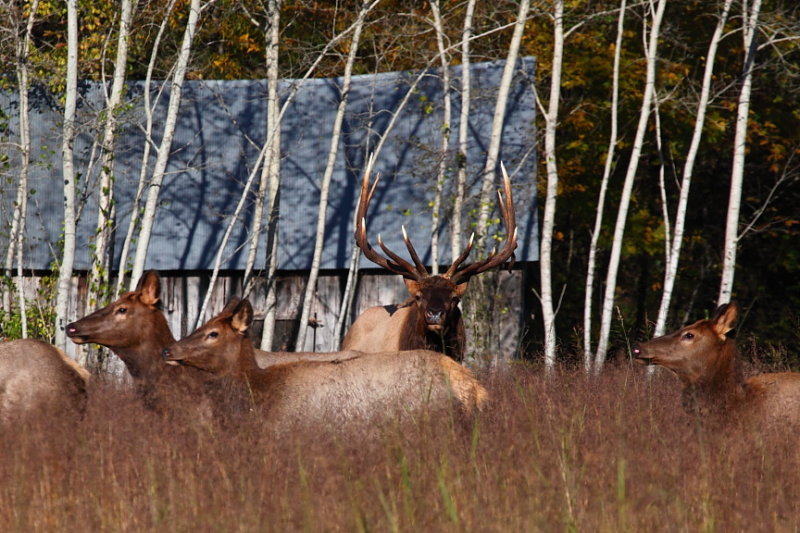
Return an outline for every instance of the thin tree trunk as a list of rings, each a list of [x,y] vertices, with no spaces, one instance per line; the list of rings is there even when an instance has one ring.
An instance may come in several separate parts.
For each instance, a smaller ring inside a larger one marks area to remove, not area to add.
[[[9,238],[9,244],[5,267],[8,278],[12,277],[14,262],[16,257],[17,267],[16,287],[21,325],[21,334],[23,339],[28,337],[27,313],[23,282],[23,256],[27,210],[27,197],[31,147],[30,132],[29,100],[28,95],[30,85],[28,64],[33,23],[38,10],[39,0],[34,0],[31,4],[24,35],[21,40],[17,40],[15,48],[17,60],[16,67],[19,96],[20,148],[20,173]],[[9,313],[11,296],[3,287],[4,299],[4,309]]]
[[[616,37],[612,76],[612,99],[610,113],[610,128],[609,143],[605,160],[603,175],[601,181],[596,212],[596,216],[590,243],[588,260],[584,307],[584,368],[587,372],[591,371],[594,355],[592,351],[591,335],[592,331],[592,307],[598,242],[601,231],[608,185],[614,161],[615,150],[618,139],[618,112],[620,61],[626,9],[626,0],[621,0]]]
[[[275,147],[277,141],[278,148],[277,153],[279,154],[280,139],[277,135],[279,125],[275,123],[274,119],[277,115],[277,94],[280,21],[280,0],[268,0],[267,7],[268,26],[265,59],[267,70],[267,96],[266,100],[267,122],[267,139],[272,139],[264,161],[253,213],[248,253],[246,261],[244,276],[244,295],[249,294],[253,286],[253,274],[263,222],[264,205],[269,202],[269,190],[273,156],[276,152]]]
[[[442,199],[442,192],[446,175],[450,134],[451,130],[451,104],[449,56],[445,50],[444,35],[444,30],[440,11],[439,0],[435,0],[430,3],[434,18],[438,49],[442,72],[443,98],[443,114],[441,150],[435,186],[432,213],[431,246],[431,263],[433,276],[439,274],[439,241],[440,215]]]
[[[749,113],[753,66],[755,61],[756,45],[756,31],[761,4],[761,0],[754,0],[749,13],[743,8],[745,21],[743,38],[746,52],[743,70],[743,81],[737,107],[737,114],[735,130],[733,162],[732,166],[731,183],[727,216],[723,257],[722,277],[718,299],[719,304],[730,302],[732,293],[739,236],[738,228],[746,149],[747,124]]]
[[[606,280],[606,285],[602,309],[600,336],[596,356],[596,364],[599,369],[604,362],[608,348],[616,285],[623,239],[634,179],[636,174],[649,118],[651,112],[655,83],[657,48],[661,22],[666,4],[666,0],[658,0],[658,6],[653,6],[655,0],[651,0],[649,4],[652,20],[652,26],[646,52],[646,78],[642,104],[637,128],[623,186],[618,213],[615,226]]]
[[[268,172],[269,183],[268,184],[266,258],[267,277],[266,282],[265,314],[262,332],[261,348],[268,351],[272,349],[276,317],[277,299],[275,278],[277,269],[277,260],[279,205],[281,150],[281,137],[278,88],[279,74],[278,70],[280,27],[279,28],[281,1],[270,0],[271,18],[270,38],[267,53],[268,73],[267,120],[272,136],[272,140],[265,165],[269,165]]]
[[[54,344],[63,349],[66,343],[65,328],[68,319],[67,315],[71,281],[74,263],[76,222],[75,207],[75,183],[73,146],[75,135],[75,126],[77,95],[78,57],[78,23],[77,0],[67,0],[67,53],[64,120],[62,148],[62,166],[64,190],[64,204],[63,249],[57,284],[57,290]]]
[[[530,0],[520,0],[518,12],[511,41],[509,47],[496,101],[490,137],[484,169],[479,204],[479,218],[477,226],[478,240],[478,248],[482,253],[485,249],[485,242],[490,209],[490,202],[495,184],[495,179],[507,103],[511,84],[530,5]]]
[[[311,268],[304,295],[299,325],[298,337],[296,347],[297,351],[304,351],[305,347],[313,298],[316,291],[324,239],[330,182],[332,177],[339,148],[340,135],[350,89],[352,74],[352,69],[356,56],[364,21],[370,8],[366,0],[362,5],[350,45],[349,55],[345,66],[340,99],[332,130],[330,147],[320,189],[320,198],[315,239],[315,245]]]
[[[544,354],[545,368],[550,371],[554,367],[556,358],[555,350],[556,346],[555,315],[553,304],[551,261],[552,237],[554,228],[558,183],[558,175],[556,155],[556,133],[559,105],[564,42],[563,25],[563,0],[554,0],[554,35],[553,56],[548,110],[545,116],[545,154],[547,174],[546,198],[542,224],[540,250],[540,267],[541,289],[540,296],[544,326],[545,348]]]
[[[718,47],[731,6],[733,0],[726,0],[720,15],[706,55],[706,63],[702,83],[701,92],[696,114],[696,120],[692,137],[685,161],[675,216],[674,231],[664,277],[664,286],[654,333],[654,336],[660,336],[664,334],[666,328],[674,285],[676,280],[684,234],[687,205],[695,161],[702,135],[708,105],[716,55]]]
[[[156,212],[158,197],[168,163],[177,122],[177,117],[181,100],[183,84],[191,52],[192,43],[196,32],[200,14],[202,8],[200,0],[191,0],[187,22],[171,85],[171,89],[162,140],[158,150],[158,154],[150,183],[144,210],[131,277],[131,291],[135,286],[143,272]]]
[[[161,41],[175,4],[176,0],[170,0],[153,44],[144,83],[143,91],[145,120],[144,132],[145,142],[143,147],[138,184],[131,211],[131,216],[120,256],[120,262],[114,294],[115,299],[120,295],[124,282],[130,248],[135,231],[139,224],[139,215],[141,200],[144,191],[149,165],[149,157],[152,140],[152,131],[154,106],[151,102],[151,89],[152,77],[159,51]],[[156,102],[160,99],[161,92],[166,84],[162,84]]]
[[[471,80],[471,72],[470,68],[471,62],[470,44],[473,31],[472,26],[476,0],[468,0],[465,15],[462,34],[461,51],[461,65],[462,69],[461,86],[461,106],[458,139],[458,144],[456,189],[451,220],[451,258],[455,259],[460,255],[462,248],[462,224],[463,204],[465,195],[468,166],[467,154],[468,150],[468,144]]]
[[[116,54],[111,92],[106,102],[106,115],[102,140],[100,163],[100,181],[98,189],[98,209],[95,244],[91,260],[91,268],[88,281],[89,290],[87,303],[91,306],[97,305],[108,291],[110,264],[109,250],[115,222],[113,167],[117,124],[116,116],[122,97],[126,75],[128,44],[133,8],[131,0],[121,0],[121,9]]]

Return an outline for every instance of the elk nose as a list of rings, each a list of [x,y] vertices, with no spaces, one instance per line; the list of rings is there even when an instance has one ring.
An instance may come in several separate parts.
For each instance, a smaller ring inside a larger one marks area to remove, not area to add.
[[[437,324],[441,322],[444,314],[443,311],[437,310],[430,310],[430,309],[426,311],[426,320],[430,323]]]
[[[76,334],[77,332],[77,328],[74,323],[70,323],[65,328],[67,336],[72,336]]]

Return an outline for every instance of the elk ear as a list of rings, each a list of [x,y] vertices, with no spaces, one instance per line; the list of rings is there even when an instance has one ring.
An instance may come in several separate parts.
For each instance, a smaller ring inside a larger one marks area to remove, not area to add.
[[[238,333],[243,334],[246,332],[252,323],[253,319],[253,309],[248,299],[245,299],[240,301],[233,311],[233,315],[231,321],[232,326]]]
[[[232,296],[226,304],[220,313],[220,314],[224,313],[228,313],[233,314],[238,305],[240,304],[241,300],[238,296]]]
[[[412,279],[408,279],[404,278],[403,280],[406,287],[410,295],[415,296],[420,292],[421,284],[420,282]]]
[[[732,302],[730,303],[719,306],[712,317],[713,327],[714,330],[721,339],[724,340],[727,333],[734,328],[738,315],[738,305]]]
[[[453,296],[460,298],[458,299],[462,298],[466,291],[468,286],[468,281],[465,281],[461,283],[456,285],[455,288],[453,292]]]
[[[157,305],[160,299],[160,278],[157,272],[153,270],[149,270],[140,279],[135,290],[140,293],[140,300],[147,305]]]

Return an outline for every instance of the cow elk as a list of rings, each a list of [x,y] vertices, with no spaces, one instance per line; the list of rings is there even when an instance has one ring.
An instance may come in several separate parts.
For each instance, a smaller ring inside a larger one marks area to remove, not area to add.
[[[163,312],[160,299],[161,283],[159,275],[154,271],[148,271],[140,279],[135,290],[126,293],[109,305],[67,326],[66,334],[75,344],[95,343],[109,348],[120,357],[142,393],[148,394],[156,388],[164,387],[171,389],[178,387],[194,389],[193,371],[173,368],[164,365],[161,355],[163,349],[175,342]],[[256,355],[259,365],[268,366],[285,362],[305,359],[324,360],[347,358],[347,354],[332,354],[267,352],[257,350]]]
[[[458,305],[466,290],[471,277],[500,265],[513,256],[517,243],[517,231],[513,199],[509,177],[503,167],[504,195],[498,192],[501,215],[508,237],[499,253],[493,251],[486,259],[462,266],[473,247],[474,234],[460,256],[456,258],[443,275],[430,275],[423,264],[403,228],[403,238],[413,265],[390,250],[378,235],[378,245],[387,256],[380,255],[367,241],[366,213],[379,179],[370,186],[368,172],[364,175],[356,218],[355,241],[367,258],[385,269],[402,276],[410,297],[405,303],[398,305],[375,306],[364,311],[351,326],[342,343],[342,349],[372,352],[424,349],[440,352],[460,362],[464,358],[465,344],[464,322]]]
[[[273,428],[285,428],[297,422],[313,427],[321,425],[335,428],[339,423],[368,421],[383,417],[396,421],[410,415],[456,408],[468,419],[487,402],[487,392],[475,379],[469,370],[439,353],[422,350],[410,351],[401,358],[395,353],[365,354],[338,361],[298,361],[262,369],[256,364],[253,346],[247,335],[253,316],[252,306],[247,299],[231,301],[222,312],[190,335],[165,350],[164,357],[169,364],[194,367],[208,374],[207,390],[225,391],[222,396],[244,411],[256,410],[262,412]]]
[[[89,380],[89,373],[57,347],[37,340],[24,339],[0,343],[0,421],[6,421],[20,417],[24,419],[35,413],[57,416],[81,414],[85,408],[87,397],[87,387]]]
[[[683,404],[692,412],[726,415],[737,414],[745,416],[749,420],[780,421],[795,424],[800,423],[800,373],[791,372],[759,374],[745,379],[742,372],[734,339],[727,336],[733,330],[738,316],[738,307],[734,302],[720,306],[710,319],[698,321],[677,331],[641,344],[634,348],[634,355],[640,362],[662,366],[673,371],[683,384]]]

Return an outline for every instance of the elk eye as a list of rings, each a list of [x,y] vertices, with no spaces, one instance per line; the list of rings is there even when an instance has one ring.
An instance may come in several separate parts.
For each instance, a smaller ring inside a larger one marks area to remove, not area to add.
[[[208,339],[216,339],[218,336],[218,332],[216,331],[211,331],[213,332],[209,332],[207,336]]]
[[[694,338],[694,334],[690,332],[688,332],[683,335],[683,339],[690,340]]]
[[[127,313],[127,308],[125,307],[120,307],[116,309],[115,313],[118,314],[123,314]]]

